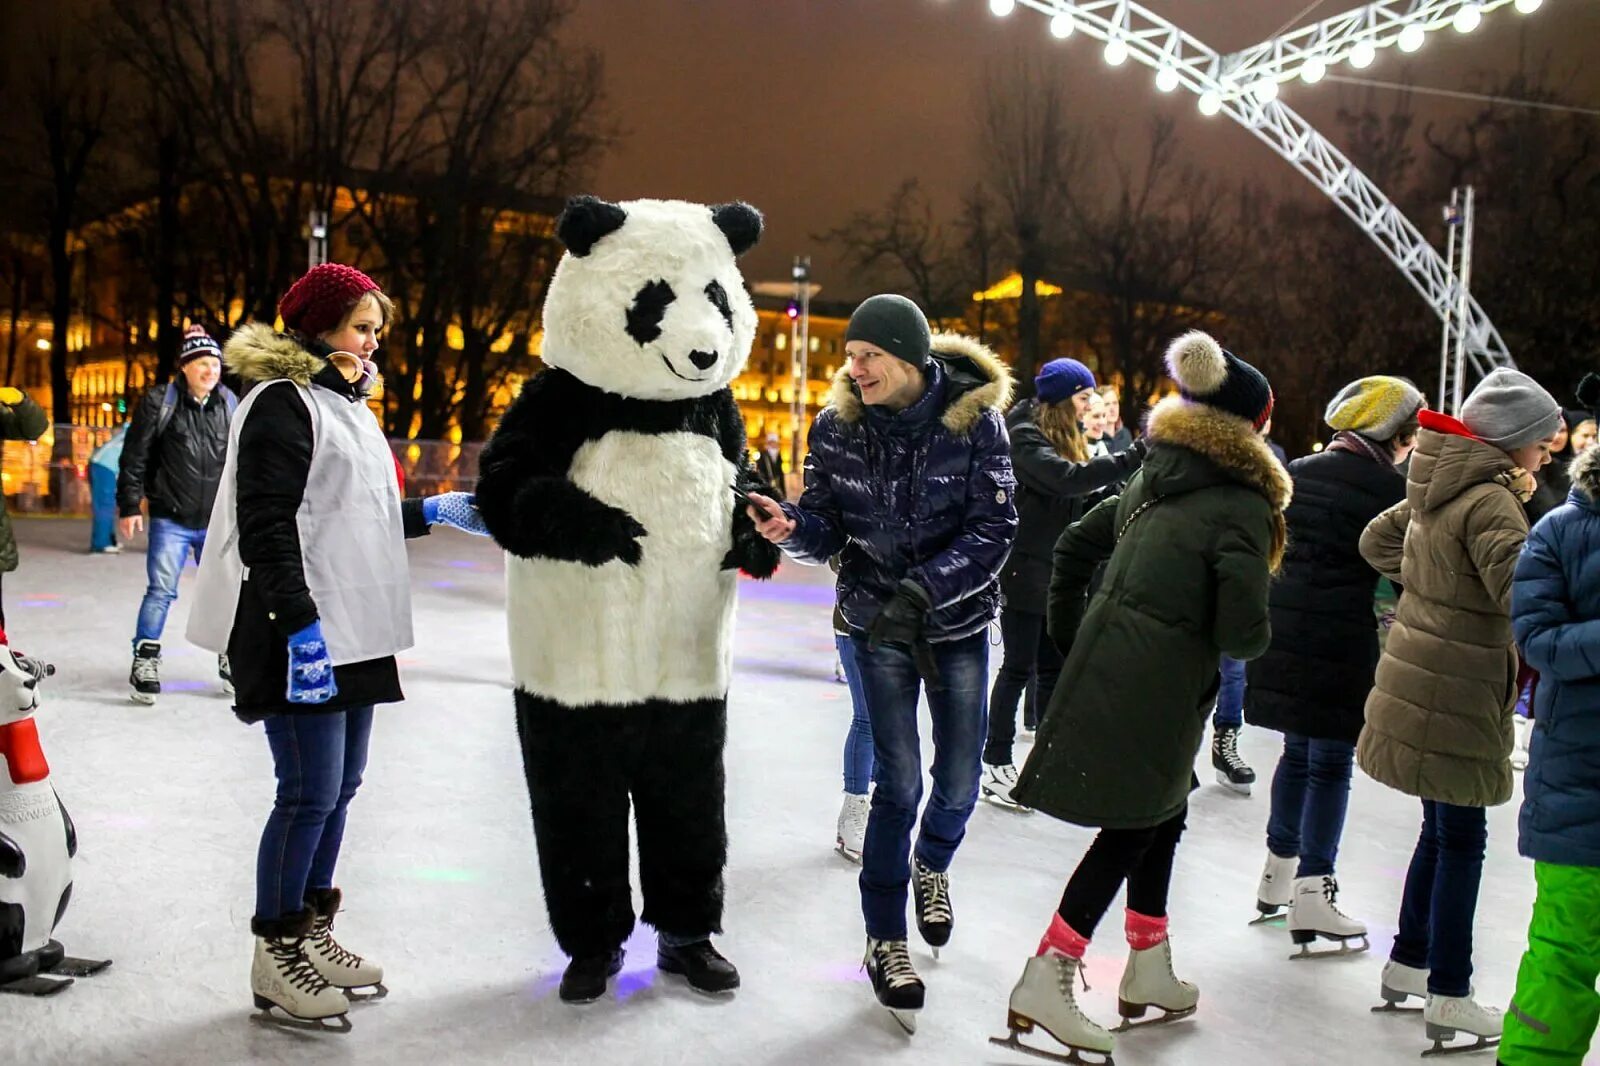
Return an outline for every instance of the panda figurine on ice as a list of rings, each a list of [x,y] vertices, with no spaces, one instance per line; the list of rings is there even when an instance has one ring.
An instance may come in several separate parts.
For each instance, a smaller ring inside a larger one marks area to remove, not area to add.
[[[766,579],[778,568],[778,550],[759,536],[737,495],[763,485],[749,468],[746,428],[729,386],[747,361],[758,319],[735,260],[761,235],[762,216],[748,205],[646,200],[615,203],[579,196],[568,202],[555,230],[566,250],[550,284],[543,311],[543,370],[524,386],[481,455],[477,502],[488,529],[507,553],[507,607],[518,725],[547,909],[558,943],[571,960],[559,986],[562,999],[580,1003],[603,996],[634,923],[629,871],[629,809],[635,818],[644,920],[658,932],[658,966],[705,992],[732,992],[739,973],[709,942],[721,929],[726,848],[723,753],[738,571]]]
[[[0,774],[0,992],[45,996],[71,985],[72,977],[97,973],[110,963],[70,958],[51,936],[66,910],[72,891],[71,861],[78,849],[74,824],[55,792],[32,715],[37,707],[39,682],[54,672],[52,667],[12,651],[0,632]]]

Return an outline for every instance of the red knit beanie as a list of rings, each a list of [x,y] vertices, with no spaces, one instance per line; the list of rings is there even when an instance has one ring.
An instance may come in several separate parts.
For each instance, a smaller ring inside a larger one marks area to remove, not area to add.
[[[380,289],[376,282],[357,268],[334,263],[323,263],[311,269],[291,286],[278,305],[278,312],[286,328],[313,338],[335,329],[366,293]]]

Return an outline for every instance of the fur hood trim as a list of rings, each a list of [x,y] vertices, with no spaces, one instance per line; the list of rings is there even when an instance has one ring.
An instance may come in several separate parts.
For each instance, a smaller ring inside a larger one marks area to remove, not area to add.
[[[931,339],[932,357],[940,362],[947,374],[947,402],[939,420],[948,432],[960,437],[966,437],[987,409],[1002,413],[1010,404],[1015,389],[1010,369],[990,348],[969,337],[952,333],[934,333]],[[828,405],[842,422],[853,425],[863,417],[866,408],[849,376],[847,367],[842,367],[833,378]]]
[[[1146,419],[1146,433],[1152,443],[1163,443],[1185,448],[1206,457],[1244,483],[1260,491],[1279,514],[1287,508],[1292,495],[1292,479],[1263,439],[1246,420],[1201,403],[1190,402],[1178,396],[1171,396],[1159,402]]]
[[[224,346],[224,364],[244,381],[254,383],[286,378],[298,385],[306,386],[326,364],[326,360],[310,352],[291,336],[275,332],[270,325],[250,322],[235,331]]]
[[[1572,483],[1591,503],[1600,505],[1600,449],[1592,446],[1580,454],[1570,465],[1569,470]]]

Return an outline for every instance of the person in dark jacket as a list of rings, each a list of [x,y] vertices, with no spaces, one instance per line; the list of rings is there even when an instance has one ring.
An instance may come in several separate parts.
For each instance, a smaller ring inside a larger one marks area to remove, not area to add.
[[[125,545],[142,527],[141,503],[149,505],[148,582],[137,617],[129,682],[131,699],[142,704],[154,704],[160,692],[161,639],[169,611],[177,596],[179,578],[191,554],[199,563],[227,449],[231,414],[237,400],[221,382],[221,349],[203,328],[194,324],[186,332],[178,358],[179,380],[151,388],[135,410],[122,450],[117,487],[120,539]],[[230,666],[224,656],[217,665],[225,690],[231,692]]]
[[[1350,383],[1329,402],[1324,420],[1336,433],[1326,449],[1289,464],[1295,494],[1286,514],[1289,539],[1283,570],[1271,593],[1272,644],[1264,655],[1249,664],[1244,714],[1250,724],[1284,733],[1284,748],[1273,777],[1267,836],[1268,856],[1257,894],[1257,910],[1267,917],[1289,907],[1288,927],[1300,943],[1321,935],[1342,940],[1366,937],[1366,927],[1338,911],[1335,863],[1348,802],[1355,747],[1379,654],[1374,598],[1379,575],[1360,555],[1360,538],[1368,523],[1404,497],[1405,480],[1397,468],[1414,450],[1423,395],[1400,377],[1372,376]]]
[[[1547,513],[1566,502],[1572,486],[1572,479],[1569,469],[1578,453],[1572,446],[1572,430],[1588,416],[1582,411],[1564,410],[1562,423],[1551,446],[1551,463],[1539,474],[1539,485],[1533,497],[1524,507],[1532,527]]]
[[[0,440],[35,441],[50,429],[49,416],[40,405],[22,390],[11,386],[0,387]],[[19,567],[20,557],[10,517],[6,509],[4,499],[0,496],[0,575],[13,572]],[[0,603],[0,629],[4,629],[5,621],[3,603]]]
[[[1091,458],[1080,421],[1095,388],[1094,375],[1086,365],[1071,358],[1048,361],[1035,378],[1035,398],[1018,403],[1007,417],[1013,465],[1018,482],[1016,501],[1019,525],[1016,539],[1000,578],[1004,601],[1000,623],[1005,654],[990,696],[988,733],[984,751],[983,795],[1000,804],[1014,805],[1012,794],[1017,778],[1013,754],[1017,704],[1037,678],[1035,702],[1027,701],[1023,726],[1030,735],[1037,726],[1035,707],[1050,701],[1063,660],[1046,632],[1045,617],[1052,551],[1062,532],[1087,511],[1099,492],[1126,481],[1144,459],[1145,445],[1139,441],[1122,453]]]
[[[376,704],[402,701],[395,655],[413,643],[404,542],[439,522],[487,535],[470,497],[462,493],[402,501],[393,456],[366,399],[378,376],[372,357],[392,313],[390,303],[368,276],[350,267],[324,263],[296,282],[278,305],[287,334],[260,323],[243,326],[227,343],[227,362],[253,389],[238,411],[238,428],[210,530],[214,547],[202,564],[188,631],[191,642],[232,656],[236,689],[235,714],[246,723],[263,722],[277,777],[276,799],[261,839],[257,860],[252,984],[256,1005],[308,1020],[342,1016],[349,1007],[343,990],[379,985],[382,968],[339,947],[330,934],[342,893],[332,885],[349,804],[361,783]]]
[[[1126,451],[1133,446],[1135,438],[1132,429],[1123,423],[1121,411],[1121,397],[1119,388],[1113,384],[1098,386],[1097,392],[1104,399],[1107,423],[1110,435],[1107,442],[1109,450],[1116,455]]]
[[[1154,407],[1147,424],[1148,456],[1121,495],[1103,502],[1064,533],[1057,546],[1049,602],[1049,629],[1067,661],[1014,794],[1020,804],[1100,832],[1072,875],[1037,952],[1011,995],[1009,1019],[1013,1032],[1042,1027],[1066,1046],[1110,1055],[1113,1038],[1081,1012],[1073,990],[1089,940],[1120,889],[1127,882],[1126,936],[1131,950],[1117,996],[1125,1019],[1141,1018],[1153,1007],[1165,1017],[1184,1017],[1196,1010],[1198,989],[1174,976],[1168,935],[1167,902],[1173,861],[1195,780],[1193,767],[1217,685],[1218,653],[1249,661],[1269,646],[1268,586],[1282,558],[1290,481],[1260,435],[1274,398],[1266,377],[1198,331],[1177,339],[1166,353],[1167,369],[1180,391]],[[1084,609],[1091,576],[1106,559],[1104,578]]]
[[[836,600],[851,637],[873,735],[877,775],[863,849],[860,887],[868,941],[866,962],[879,1000],[892,1010],[920,1010],[925,990],[911,963],[906,940],[907,887],[914,870],[918,931],[935,948],[947,942],[953,926],[948,871],[978,796],[987,689],[987,630],[999,610],[999,571],[1016,534],[1015,482],[1003,417],[1012,386],[1008,369],[992,352],[969,338],[931,334],[920,308],[903,297],[880,294],[856,308],[846,332],[846,365],[834,379],[830,403],[812,425],[802,498],[782,505],[757,497],[767,516],[751,511],[760,533],[798,561],[821,565],[842,552]],[[912,858],[911,838],[923,787],[916,709],[924,683],[934,723],[933,788]]]
[[[1512,591],[1512,627],[1526,662],[1540,674],[1535,693],[1535,723],[1519,821],[1519,852],[1535,862],[1537,899],[1498,1058],[1506,1066],[1583,1062],[1600,1019],[1600,996],[1594,991],[1600,970],[1600,772],[1600,584],[1593,561],[1600,553],[1600,454],[1590,448],[1571,463],[1572,488],[1566,505],[1549,512],[1532,531],[1516,565]]]
[[[787,500],[785,477],[785,469],[782,458],[779,434],[775,431],[769,431],[766,436],[764,449],[757,455],[754,466],[755,473],[771,488],[771,497],[780,502]]]

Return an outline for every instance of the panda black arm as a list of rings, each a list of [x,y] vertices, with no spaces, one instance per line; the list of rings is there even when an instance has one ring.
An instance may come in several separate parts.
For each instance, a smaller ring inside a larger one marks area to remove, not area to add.
[[[571,482],[566,474],[596,415],[595,391],[562,370],[547,369],[525,384],[481,454],[476,504],[492,536],[505,550],[520,557],[565,560],[596,566],[617,558],[634,566],[641,559],[638,538],[646,535],[643,527],[624,511],[600,501]]]
[[[726,388],[716,394],[718,438],[723,455],[735,467],[735,486],[742,492],[766,492],[766,484],[750,469],[746,425],[731,390]],[[722,564],[723,569],[738,569],[758,579],[770,578],[779,566],[781,554],[778,548],[757,533],[746,506],[735,503],[733,512],[732,545]]]
[[[0,877],[11,879],[21,878],[26,871],[26,858],[20,847],[3,832],[0,832]]]

